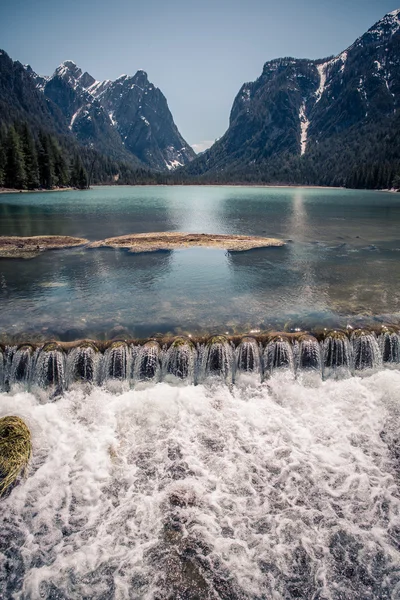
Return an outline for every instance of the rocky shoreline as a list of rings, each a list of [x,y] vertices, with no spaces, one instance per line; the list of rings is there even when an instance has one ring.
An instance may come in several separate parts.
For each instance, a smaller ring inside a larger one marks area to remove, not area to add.
[[[46,193],[57,192],[80,191],[85,191],[83,190],[78,190],[78,188],[70,187],[56,187],[49,189],[24,189],[6,188],[0,187],[0,194],[14,194],[25,193],[23,194],[30,193]]]

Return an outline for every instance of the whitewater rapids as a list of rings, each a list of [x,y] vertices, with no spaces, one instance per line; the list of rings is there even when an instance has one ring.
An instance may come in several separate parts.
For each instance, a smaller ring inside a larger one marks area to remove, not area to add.
[[[15,388],[0,395],[0,417],[10,414],[21,416],[32,431],[33,458],[28,477],[0,502],[0,598],[15,599],[211,599],[327,599],[400,599],[400,371],[385,369],[366,377],[322,381],[306,373],[297,380],[281,372],[262,384],[246,374],[235,388],[214,382],[198,385],[143,384],[134,390],[76,386],[54,402]]]

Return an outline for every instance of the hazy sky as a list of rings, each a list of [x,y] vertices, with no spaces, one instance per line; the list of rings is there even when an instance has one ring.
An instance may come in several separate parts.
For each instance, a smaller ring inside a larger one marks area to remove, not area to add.
[[[123,73],[134,74],[138,68],[146,70],[150,80],[165,94],[177,125],[185,139],[192,145],[213,141],[225,132],[233,100],[242,84],[258,77],[265,61],[282,56],[322,58],[342,51],[386,13],[400,7],[400,0],[112,0],[0,0],[0,46],[15,60],[30,64],[40,74],[51,74],[62,61],[71,59],[98,79],[114,79]]]

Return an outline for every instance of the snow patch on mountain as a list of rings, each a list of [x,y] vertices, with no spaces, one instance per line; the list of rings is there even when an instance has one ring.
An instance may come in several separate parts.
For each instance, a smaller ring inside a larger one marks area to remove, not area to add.
[[[167,161],[165,161],[166,166],[168,170],[174,170],[179,167],[183,166],[183,163],[182,163],[175,159],[169,162]]]
[[[71,119],[69,127],[70,130],[72,130],[74,123],[80,112],[81,112],[83,107],[80,107],[74,114]]]
[[[339,55],[338,59],[342,61],[342,65],[340,69],[340,72],[343,73],[345,69],[346,63],[348,57],[348,53],[349,52],[345,51],[340,55]]]
[[[316,68],[319,74],[320,79],[320,83],[318,88],[316,92],[316,104],[320,101],[325,89],[327,77],[327,68],[329,65],[331,61],[326,62],[321,64],[318,64]]]
[[[306,116],[306,103],[304,100],[300,108],[299,115],[300,124],[301,130],[301,156],[306,152],[308,133],[310,122]]]
[[[117,121],[114,118],[114,112],[112,111],[111,110],[108,114],[108,115],[113,126],[116,126],[117,125]]]

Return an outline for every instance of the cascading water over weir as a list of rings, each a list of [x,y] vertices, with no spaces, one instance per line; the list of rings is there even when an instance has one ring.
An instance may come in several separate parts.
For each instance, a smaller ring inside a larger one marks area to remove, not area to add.
[[[51,388],[59,393],[80,382],[100,385],[108,381],[125,381],[132,385],[138,382],[161,382],[196,384],[215,378],[226,383],[234,383],[241,373],[251,374],[261,381],[268,379],[276,372],[287,371],[294,375],[304,372],[314,372],[320,374],[323,379],[343,377],[378,369],[382,367],[400,365],[400,333],[395,329],[383,328],[380,332],[357,329],[349,335],[343,331],[331,331],[313,335],[302,333],[295,334],[279,333],[232,338],[217,335],[207,340],[199,339],[180,338],[139,342],[124,340],[105,343],[86,341],[72,343],[50,342],[42,346],[26,343],[17,346],[5,345],[0,348],[0,384],[5,390],[17,384],[23,387]]]
[[[346,331],[278,332],[241,336],[186,337],[128,340],[4,344],[0,346],[0,470],[0,598],[90,598],[96,600],[119,598],[241,600],[330,598],[334,600],[393,599],[400,588],[400,523],[398,495],[400,406],[400,334],[395,327]]]
[[[295,367],[293,349],[292,345],[287,337],[280,335],[278,335],[268,342],[265,348],[263,356],[264,358],[264,374],[271,374],[276,370],[286,370],[292,372],[294,372]]]

